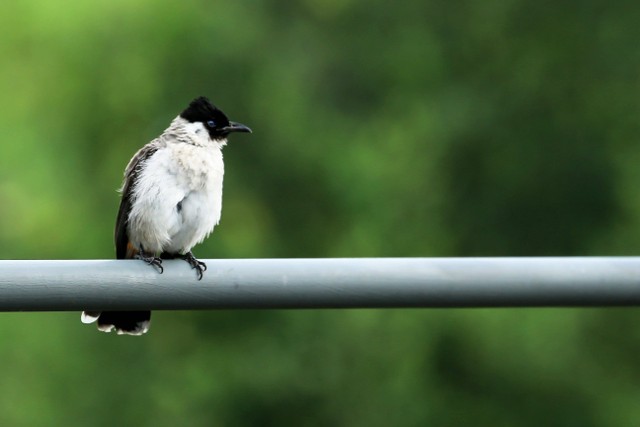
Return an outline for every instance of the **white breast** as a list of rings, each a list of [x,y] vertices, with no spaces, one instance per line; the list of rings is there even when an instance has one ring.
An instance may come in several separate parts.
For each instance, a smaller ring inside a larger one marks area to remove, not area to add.
[[[175,148],[174,159],[178,160],[176,166],[177,170],[176,179],[177,185],[184,195],[174,209],[175,223],[169,230],[170,242],[165,249],[170,252],[176,252],[185,253],[208,236],[219,222],[221,215],[224,166],[221,150],[217,147],[210,149],[181,144]]]
[[[132,242],[142,244],[146,252],[154,252],[185,253],[198,243],[202,242],[213,230],[220,220],[222,204],[222,192],[224,167],[221,149],[221,144],[209,141],[207,145],[196,145],[178,142],[168,143],[152,155],[146,162],[134,190],[132,208],[129,217],[129,235]]]

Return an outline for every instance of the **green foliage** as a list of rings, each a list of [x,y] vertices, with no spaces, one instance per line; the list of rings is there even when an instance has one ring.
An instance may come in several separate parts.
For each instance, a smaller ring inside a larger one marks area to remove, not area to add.
[[[226,170],[223,218],[213,236],[194,251],[201,258],[250,257],[601,255],[635,254],[640,237],[638,52],[640,6],[635,3],[490,1],[474,2],[239,1],[233,2],[168,1],[52,2],[34,0],[6,3],[0,16],[0,136],[0,259],[111,258],[113,253],[112,235],[122,171],[133,152],[160,132],[193,97],[207,95],[234,119],[252,126],[255,134],[234,139],[225,150]],[[422,425],[529,426],[626,426],[640,423],[640,368],[635,359],[640,349],[639,314],[633,309],[520,310],[379,310],[156,312],[151,332],[143,338],[112,337],[80,324],[78,314],[5,314],[0,317],[1,425],[234,425],[359,426]]]

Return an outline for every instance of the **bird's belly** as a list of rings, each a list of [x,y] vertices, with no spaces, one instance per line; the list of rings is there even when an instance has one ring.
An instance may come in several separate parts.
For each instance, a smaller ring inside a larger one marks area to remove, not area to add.
[[[183,144],[170,150],[159,151],[147,163],[144,171],[141,175],[134,191],[134,200],[129,217],[128,230],[130,240],[146,252],[151,253],[167,252],[172,254],[185,253],[202,240],[211,232],[220,219],[224,168],[220,150],[208,150]]]
[[[164,250],[171,253],[184,253],[190,251],[192,247],[201,242],[207,237],[218,223],[221,215],[221,191],[217,192],[199,190],[189,192],[176,207],[173,224],[169,231],[170,240],[165,247]]]

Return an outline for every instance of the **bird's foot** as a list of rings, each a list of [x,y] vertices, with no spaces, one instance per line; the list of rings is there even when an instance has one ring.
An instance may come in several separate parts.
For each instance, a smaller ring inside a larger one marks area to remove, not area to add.
[[[198,280],[201,280],[203,276],[203,272],[207,270],[207,266],[204,262],[197,260],[190,250],[185,254],[179,256],[184,260],[188,262],[191,267],[197,271],[198,276]]]
[[[142,252],[140,252],[135,255],[135,259],[139,259],[154,267],[158,269],[160,274],[162,274],[164,270],[162,264],[162,259],[151,254],[146,254]]]

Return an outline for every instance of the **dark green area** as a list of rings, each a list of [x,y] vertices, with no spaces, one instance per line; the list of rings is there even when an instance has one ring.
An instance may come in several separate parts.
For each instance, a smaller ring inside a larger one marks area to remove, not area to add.
[[[36,1],[5,3],[0,14],[0,259],[113,258],[112,236],[122,172],[132,153],[161,132],[192,98],[206,94],[233,119],[253,127],[253,135],[237,135],[225,150],[226,169],[223,220],[212,237],[194,251],[200,258],[416,256],[635,255],[640,244],[640,5],[634,2],[426,1],[240,1],[228,2],[168,1],[52,2]],[[640,313],[634,309],[541,309],[459,310],[220,311],[155,313],[151,332],[143,338],[108,336],[80,323],[78,313],[1,314],[0,318],[0,425],[308,426],[624,426],[640,424]]]

